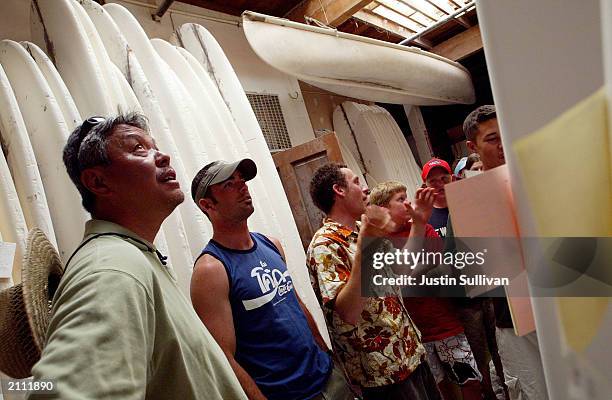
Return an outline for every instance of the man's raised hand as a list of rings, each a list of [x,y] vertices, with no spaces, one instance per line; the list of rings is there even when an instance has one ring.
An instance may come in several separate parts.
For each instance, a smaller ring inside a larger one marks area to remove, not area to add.
[[[415,195],[414,201],[410,203],[409,209],[408,211],[412,219],[413,224],[419,223],[423,225],[427,223],[432,214],[433,206],[436,196],[434,188],[419,188]]]
[[[391,216],[387,208],[371,205],[366,208],[366,212],[361,216],[361,229],[367,236],[386,236],[396,231],[398,227],[396,223],[392,221]]]

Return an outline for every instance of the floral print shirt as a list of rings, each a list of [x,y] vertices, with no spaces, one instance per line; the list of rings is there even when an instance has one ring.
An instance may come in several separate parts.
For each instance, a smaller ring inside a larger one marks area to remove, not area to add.
[[[379,297],[369,298],[356,326],[346,323],[334,312],[334,301],[339,292],[348,281],[357,247],[357,232],[326,218],[322,227],[315,233],[307,253],[307,260],[312,284],[324,312],[333,342],[335,351],[343,363],[346,372],[352,383],[367,387],[377,387],[397,383],[406,379],[419,365],[425,353],[425,349],[420,340],[420,334],[410,318],[402,302],[400,297]]]

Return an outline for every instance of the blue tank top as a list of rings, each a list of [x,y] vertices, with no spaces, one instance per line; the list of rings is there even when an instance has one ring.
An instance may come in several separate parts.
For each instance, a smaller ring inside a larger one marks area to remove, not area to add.
[[[332,368],[331,357],[320,349],[315,341],[304,314],[297,300],[292,281],[284,261],[275,245],[264,235],[257,233],[250,233],[255,246],[248,250],[239,250],[229,249],[212,240],[207,245],[202,253],[211,255],[220,261],[227,271],[230,291],[229,295],[236,335],[236,348],[235,359],[249,373],[265,396],[270,400],[309,399],[319,394],[323,389]]]

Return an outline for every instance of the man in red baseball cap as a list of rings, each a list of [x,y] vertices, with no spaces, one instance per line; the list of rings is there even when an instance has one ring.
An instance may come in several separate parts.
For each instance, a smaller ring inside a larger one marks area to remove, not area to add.
[[[448,163],[441,159],[433,158],[424,165],[422,172],[422,177],[424,184],[428,187],[434,188],[436,196],[432,213],[428,223],[433,226],[437,233],[442,237],[446,237],[446,229],[449,212],[445,195],[444,186],[452,181],[451,169]]]
[[[464,299],[456,302],[458,315],[464,327],[464,331],[482,377],[481,387],[486,400],[492,400],[496,398],[491,382],[488,360],[488,352],[499,365],[500,363],[496,345],[489,347],[492,342],[487,340],[487,332],[494,331],[494,320],[492,304],[488,299]],[[436,189],[436,197],[432,214],[428,222],[432,225],[441,237],[447,237],[447,242],[454,240],[451,225],[449,219],[449,211],[445,194],[444,186],[452,181],[451,169],[448,163],[442,159],[433,158],[424,165],[422,172],[422,178],[425,185]],[[493,322],[490,321],[493,316]]]

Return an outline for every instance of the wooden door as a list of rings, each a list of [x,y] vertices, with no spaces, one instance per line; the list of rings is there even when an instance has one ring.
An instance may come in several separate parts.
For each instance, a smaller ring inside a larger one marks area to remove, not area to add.
[[[298,146],[274,154],[273,158],[291,208],[304,248],[308,247],[312,237],[321,225],[324,215],[312,202],[309,191],[310,182],[316,170],[321,166],[330,162],[342,163],[343,161],[336,133],[330,133]]]

